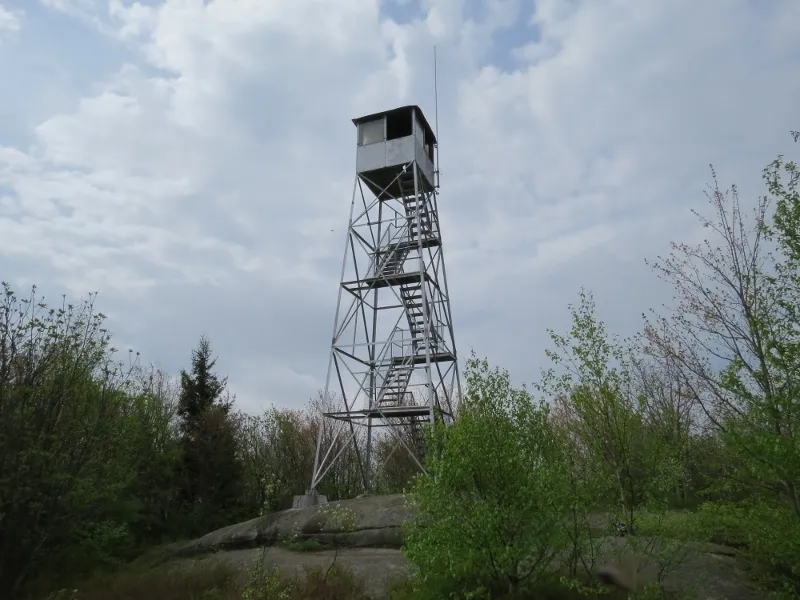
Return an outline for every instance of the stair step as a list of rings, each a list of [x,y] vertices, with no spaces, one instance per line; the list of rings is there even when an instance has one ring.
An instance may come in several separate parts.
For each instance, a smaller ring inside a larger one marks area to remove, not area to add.
[[[387,373],[386,378],[388,380],[393,378],[397,378],[401,376],[401,373],[397,372],[393,370],[391,370]]]

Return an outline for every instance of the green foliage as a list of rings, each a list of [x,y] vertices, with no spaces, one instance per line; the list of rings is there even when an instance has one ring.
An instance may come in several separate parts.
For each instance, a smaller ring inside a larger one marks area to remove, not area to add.
[[[223,526],[238,518],[247,516],[242,500],[244,488],[244,467],[239,455],[239,441],[235,422],[229,412],[233,400],[223,396],[226,379],[220,380],[213,371],[216,359],[212,359],[210,341],[203,335],[192,355],[192,373],[181,372],[181,390],[177,413],[181,420],[182,435],[181,439],[182,459],[178,483],[184,523],[182,530],[196,536]]]
[[[246,476],[246,492],[250,499],[248,504],[258,506],[263,514],[290,508],[293,496],[304,493],[311,479],[316,440],[313,428],[301,411],[281,410],[272,406],[259,416],[241,415],[239,428],[240,444],[243,448],[243,464]]]
[[[250,572],[248,581],[241,593],[242,600],[370,600],[364,589],[364,584],[351,571],[333,563],[328,568],[311,568],[306,570],[304,577],[286,578],[277,567],[267,567],[264,552]]]
[[[322,428],[323,446],[327,448],[333,444],[335,432],[329,420],[322,420],[321,413],[334,410],[333,400],[321,396],[311,400],[305,411],[281,409],[272,406],[259,415],[248,415],[240,414],[236,416],[239,449],[244,471],[244,505],[265,514],[292,507],[293,496],[305,493],[312,475],[318,430]],[[327,496],[329,500],[351,498],[361,492],[361,475],[353,445],[347,443],[346,436],[339,436],[333,452],[342,452],[341,460],[336,461],[318,488],[318,492]]]
[[[568,483],[556,436],[549,423],[547,406],[534,401],[526,390],[513,388],[507,372],[489,368],[488,362],[473,357],[468,362],[466,374],[467,390],[458,421],[446,430],[441,426],[430,431],[429,447],[439,449],[428,456],[427,473],[418,476],[411,494],[415,518],[408,525],[405,552],[410,561],[419,567],[425,581],[435,585],[461,586],[458,592],[473,592],[481,586],[501,586],[513,592],[524,582],[533,584],[543,574],[566,544],[560,521],[567,507],[564,493]]]
[[[181,392],[178,410],[178,414],[186,431],[190,432],[195,424],[206,411],[216,404],[223,406],[227,409],[227,403],[223,400],[222,395],[225,390],[227,378],[220,380],[213,370],[217,360],[212,355],[210,340],[205,336],[201,336],[197,347],[192,351],[191,360],[191,374],[181,369]]]
[[[796,541],[800,515],[800,445],[796,434],[800,429],[800,379],[800,314],[798,310],[800,272],[797,238],[800,222],[797,164],[780,156],[763,171],[768,195],[758,201],[752,222],[743,216],[735,186],[728,192],[721,191],[717,183],[708,195],[714,217],[698,216],[701,223],[716,234],[716,239],[697,246],[673,244],[673,254],[656,262],[656,270],[675,287],[679,306],[671,318],[660,318],[647,326],[648,353],[678,365],[678,373],[706,418],[705,449],[712,450],[699,465],[704,466],[710,501],[697,513],[705,527],[714,529],[712,539],[743,546],[752,563],[775,579],[768,584],[781,593],[796,593],[798,577],[791,567],[800,563]],[[774,242],[774,252],[765,251],[765,240]]]
[[[265,554],[263,551],[260,558],[251,570],[249,574],[247,583],[244,588],[242,594],[242,600],[289,600],[291,597],[292,587],[282,576],[281,572],[276,568],[267,568],[265,565]]]
[[[170,567],[163,567],[147,570],[125,569],[93,577],[81,583],[75,588],[63,589],[48,596],[46,600],[238,600],[242,597],[238,583],[239,575],[233,567],[223,564],[212,565],[200,563],[192,566]]]
[[[346,533],[353,531],[357,525],[357,516],[355,512],[346,505],[339,503],[330,503],[321,506],[318,510],[318,516],[322,522],[324,529]]]
[[[587,492],[606,503],[617,503],[619,517],[632,526],[636,526],[637,512],[641,506],[659,501],[669,494],[676,481],[682,474],[667,439],[660,435],[653,435],[658,424],[648,424],[645,418],[647,399],[634,386],[632,374],[632,350],[607,335],[603,323],[596,318],[594,301],[592,295],[581,290],[579,307],[570,306],[572,326],[568,335],[549,332],[556,349],[546,351],[554,366],[543,373],[539,389],[548,397],[560,398],[560,422],[567,446],[566,456],[582,456],[582,472],[576,472],[577,462],[571,458],[571,470],[581,485],[572,484],[574,500],[585,509],[591,508],[579,501],[581,492],[585,501]]]
[[[75,306],[64,301],[59,308],[50,308],[33,292],[29,298],[19,299],[6,283],[0,303],[0,588],[14,593],[33,577],[57,577],[111,561],[132,544],[133,531],[144,518],[144,491],[136,485],[142,450],[157,437],[158,424],[148,421],[148,409],[162,400],[152,396],[149,406],[143,398],[142,371],[132,354],[127,364],[116,359],[108,331],[103,326],[105,317],[94,309],[94,297]]]
[[[765,417],[770,426],[771,436],[760,445],[775,462],[784,467],[775,470],[774,476],[780,480],[796,515],[800,520],[800,445],[795,434],[800,426],[800,382],[797,375],[800,371],[800,169],[795,161],[786,161],[780,156],[765,169],[763,174],[769,193],[776,205],[772,227],[767,229],[768,236],[776,240],[781,258],[775,262],[775,275],[769,279],[775,294],[777,317],[769,323],[771,334],[768,361],[775,375],[769,395],[771,402],[767,403]],[[800,139],[800,132],[795,131],[791,133],[796,144]]]
[[[739,503],[706,503],[701,506],[696,517],[697,528],[708,540],[738,548],[743,558],[748,558],[756,576],[762,585],[776,593],[776,597],[795,598],[800,597],[800,523],[792,511],[785,504],[761,498],[753,498]]]
[[[797,303],[797,263],[793,258],[797,196],[797,167],[779,157],[763,173],[770,195],[759,200],[751,223],[743,216],[736,188],[724,193],[716,183],[708,197],[715,214],[710,218],[698,215],[700,222],[718,235],[714,245],[709,240],[698,246],[675,244],[673,254],[656,262],[656,270],[675,287],[679,306],[671,318],[661,318],[647,327],[648,352],[680,364],[680,373],[706,417],[720,437],[728,454],[728,465],[718,474],[738,483],[740,491],[770,490],[784,496],[800,518],[800,452],[795,433],[800,425],[798,368],[800,364]],[[772,237],[777,243],[777,252],[765,253],[764,242]],[[774,226],[769,226],[769,208],[775,201]]]

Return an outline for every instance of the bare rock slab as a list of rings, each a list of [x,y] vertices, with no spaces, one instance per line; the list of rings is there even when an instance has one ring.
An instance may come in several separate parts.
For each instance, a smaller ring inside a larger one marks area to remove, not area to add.
[[[307,567],[326,566],[336,559],[363,578],[370,592],[377,598],[384,597],[387,580],[409,574],[410,568],[400,549],[403,543],[402,526],[411,516],[403,494],[382,496],[372,496],[289,509],[220,529],[178,547],[170,557],[191,561],[213,554],[207,560],[231,562],[245,569],[260,560],[289,574],[301,574]],[[711,544],[690,544],[680,561],[672,565],[664,580],[665,587],[674,592],[684,592],[705,600],[755,600],[764,596],[750,588],[731,549]],[[281,540],[314,540],[324,543],[335,541],[339,546],[349,546],[338,551],[296,552],[276,546]],[[597,539],[599,564],[611,561],[627,543],[625,538],[610,536]],[[326,513],[338,507],[347,507],[354,516],[354,526],[345,531]],[[658,565],[647,565],[641,575],[646,577]]]
[[[174,556],[191,556],[210,552],[272,546],[281,541],[293,538],[300,540],[315,540],[325,544],[334,540],[339,544],[354,547],[367,547],[400,548],[403,542],[402,525],[410,517],[404,494],[372,496],[289,509],[253,519],[211,532],[178,548]],[[327,515],[328,510],[339,506],[346,507],[354,515],[354,525],[345,531]]]

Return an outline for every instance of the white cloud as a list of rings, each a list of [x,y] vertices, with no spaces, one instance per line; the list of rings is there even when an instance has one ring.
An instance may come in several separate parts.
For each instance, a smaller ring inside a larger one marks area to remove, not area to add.
[[[22,26],[22,12],[18,10],[13,11],[1,4],[0,5],[0,44],[7,38],[21,30]]]
[[[700,206],[709,161],[719,166],[722,178],[756,194],[761,167],[785,147],[800,98],[800,52],[798,3],[788,0],[762,5],[741,0],[719,3],[539,0],[531,18],[527,4],[513,0],[447,0],[381,4],[376,0],[225,0],[201,1],[43,0],[44,4],[76,16],[136,53],[112,78],[103,78],[73,109],[56,112],[31,128],[34,145],[0,148],[0,269],[16,282],[35,281],[74,295],[100,289],[100,302],[120,336],[169,368],[182,366],[201,331],[209,334],[242,404],[252,410],[268,401],[299,405],[324,378],[354,166],[354,116],[408,103],[420,103],[432,121],[432,44],[438,46],[442,185],[440,207],[457,336],[463,356],[471,347],[505,365],[519,378],[534,379],[542,362],[546,328],[566,324],[566,307],[582,284],[594,289],[606,323],[625,334],[639,327],[638,315],[665,296],[641,260],[665,251],[669,240],[694,235],[688,206]],[[390,11],[407,11],[395,21]]]

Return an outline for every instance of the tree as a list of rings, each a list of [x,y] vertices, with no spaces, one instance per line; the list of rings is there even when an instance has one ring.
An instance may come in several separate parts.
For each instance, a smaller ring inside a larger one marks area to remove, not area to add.
[[[700,433],[700,422],[693,397],[681,377],[679,366],[673,360],[655,361],[638,355],[631,362],[631,372],[634,390],[639,399],[639,406],[642,414],[643,424],[648,436],[659,441],[663,451],[669,455],[674,462],[675,470],[675,487],[672,503],[684,507],[697,499],[693,492],[701,488],[697,481],[694,458],[695,434]]]
[[[630,527],[634,526],[638,509],[657,495],[656,488],[673,479],[667,454],[668,442],[648,435],[642,409],[645,399],[637,394],[632,377],[633,350],[607,335],[604,324],[596,318],[594,300],[590,293],[581,290],[579,307],[570,306],[572,325],[569,334],[563,335],[550,331],[555,348],[546,352],[554,366],[544,371],[539,389],[549,397],[561,398],[560,412],[567,421],[573,444],[580,448],[585,459],[592,462],[587,470],[602,474],[601,481],[605,482],[605,502],[615,502]]]
[[[136,474],[130,490],[131,497],[136,503],[136,517],[130,526],[138,547],[173,537],[177,532],[171,519],[176,500],[175,485],[175,471],[181,460],[181,448],[178,428],[175,422],[179,390],[176,380],[155,366],[137,370],[137,385],[130,398],[132,409],[131,415],[133,435],[129,441],[129,451],[136,461]]]
[[[210,340],[202,335],[197,346],[192,352],[191,359],[191,374],[181,369],[181,391],[177,415],[181,418],[185,432],[190,432],[202,414],[216,403],[225,409],[230,405],[222,401],[222,395],[225,390],[227,378],[220,380],[213,371],[216,364],[216,359],[212,357]]]
[[[103,316],[94,309],[94,296],[75,305],[63,301],[60,307],[50,308],[37,295],[34,287],[29,298],[19,298],[5,282],[0,303],[0,589],[13,596],[34,576],[70,573],[108,558],[126,542],[136,513],[130,501],[130,486],[136,474],[136,456],[128,442],[135,437],[135,409],[130,396],[135,360],[126,364],[116,359]]]
[[[780,158],[764,172],[772,197],[760,197],[750,222],[742,214],[736,186],[723,193],[716,179],[708,198],[714,213],[711,218],[695,213],[702,225],[715,233],[717,238],[696,246],[673,244],[673,251],[667,258],[659,258],[652,266],[676,290],[678,305],[670,316],[657,315],[647,322],[645,333],[650,354],[661,360],[669,360],[680,366],[682,381],[711,424],[719,431],[735,459],[724,474],[732,484],[783,496],[800,519],[800,445],[796,436],[800,428],[800,406],[798,402],[798,327],[796,296],[797,265],[791,255],[795,235],[791,205],[796,203],[797,181],[793,163],[786,164],[790,180],[787,188],[780,181]],[[779,198],[774,228],[769,228],[769,210],[775,195]],[[776,254],[764,248],[771,235],[778,239]]]
[[[735,502],[704,505],[700,513],[721,523],[736,523],[753,559],[782,581],[785,589],[800,593],[800,458],[800,315],[798,311],[800,271],[798,232],[800,228],[800,203],[797,164],[780,156],[762,172],[769,193],[758,200],[750,220],[742,213],[736,186],[722,192],[713,170],[714,182],[708,195],[711,216],[696,214],[701,224],[715,235],[696,246],[674,243],[669,257],[661,257],[651,266],[675,289],[678,304],[670,315],[654,314],[644,330],[650,354],[660,360],[668,360],[679,366],[680,378],[707,419],[725,454],[712,473],[718,478],[715,495]]]
[[[181,498],[188,521],[186,532],[196,534],[205,532],[240,516],[244,486],[244,467],[239,455],[238,436],[234,422],[229,413],[233,401],[224,393],[227,379],[220,380],[213,370],[217,360],[212,358],[210,340],[202,335],[197,347],[192,353],[192,367],[191,374],[181,370],[181,390],[177,413],[181,421],[182,433],[181,446],[183,455],[179,484]]]
[[[445,598],[449,591],[465,593],[484,587],[491,591],[516,592],[524,585],[534,585],[545,575],[556,556],[568,544],[561,525],[568,506],[565,491],[568,480],[556,435],[549,423],[547,404],[535,402],[526,390],[513,388],[507,372],[489,368],[488,362],[471,357],[466,372],[467,393],[461,405],[459,419],[449,427],[439,423],[429,431],[427,474],[418,474],[410,495],[414,508],[414,518],[408,528],[405,546],[406,555],[419,569],[426,586],[440,586],[431,592]]]

